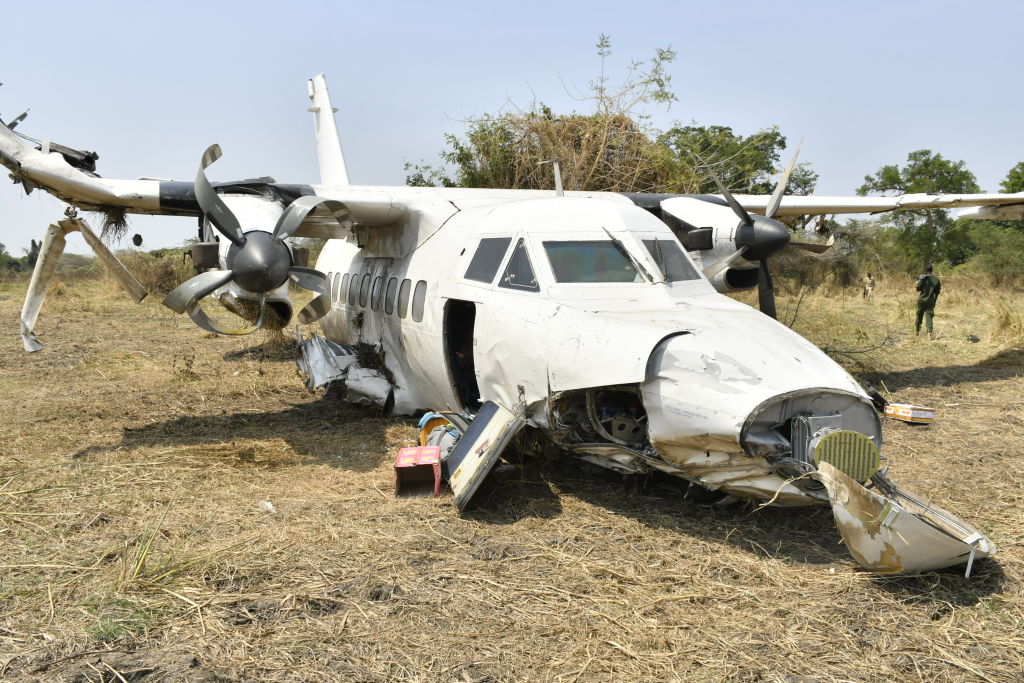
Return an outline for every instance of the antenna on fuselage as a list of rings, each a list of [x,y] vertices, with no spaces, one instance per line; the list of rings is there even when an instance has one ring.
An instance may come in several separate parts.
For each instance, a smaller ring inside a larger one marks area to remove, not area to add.
[[[545,161],[539,162],[539,165],[551,164],[553,168],[555,186],[556,196],[564,196],[564,193],[559,162],[557,159],[551,159]]]

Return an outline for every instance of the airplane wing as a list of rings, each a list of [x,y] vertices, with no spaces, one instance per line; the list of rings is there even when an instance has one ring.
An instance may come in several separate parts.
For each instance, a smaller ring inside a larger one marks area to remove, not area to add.
[[[72,205],[87,211],[116,212],[179,216],[199,216],[201,212],[192,182],[145,179],[132,180],[103,178],[93,171],[94,155],[84,163],[76,150],[25,137],[0,121],[0,164],[7,168],[13,181],[22,185],[27,193],[41,189]],[[377,188],[340,187],[279,184],[268,178],[213,184],[219,194],[236,194],[241,202],[277,201],[285,206],[301,196],[314,195],[343,201],[357,225],[386,225],[399,220],[408,208],[390,192]],[[310,214],[292,235],[299,237],[344,237],[343,231],[329,213],[317,211]]]
[[[877,213],[893,211],[923,209],[943,209],[963,207],[1000,207],[999,215],[989,215],[990,211],[974,211],[964,217],[973,218],[1024,218],[1024,192],[1013,194],[926,194],[922,193],[891,196],[843,196],[785,195],[777,212],[776,217],[865,213]],[[769,195],[734,195],[739,203],[748,211],[762,213],[766,210],[770,200]]]

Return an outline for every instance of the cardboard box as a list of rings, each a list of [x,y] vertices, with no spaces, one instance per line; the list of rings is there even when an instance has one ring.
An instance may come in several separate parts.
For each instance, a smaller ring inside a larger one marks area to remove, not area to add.
[[[929,424],[934,422],[935,414],[935,410],[932,408],[908,404],[888,403],[885,407],[885,415],[890,418],[899,420],[910,423],[921,424]]]
[[[395,461],[395,497],[426,497],[439,495],[442,481],[441,476],[440,448],[436,446],[402,447]]]

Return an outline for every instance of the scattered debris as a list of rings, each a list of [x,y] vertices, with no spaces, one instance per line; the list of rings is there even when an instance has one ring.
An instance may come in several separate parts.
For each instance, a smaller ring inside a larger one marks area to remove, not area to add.
[[[932,408],[909,404],[889,403],[885,406],[884,414],[890,418],[914,424],[930,424],[934,422],[935,416],[935,410]]]
[[[439,496],[441,488],[441,469],[440,448],[436,446],[403,447],[399,453],[394,464],[395,472],[395,494],[396,498]]]

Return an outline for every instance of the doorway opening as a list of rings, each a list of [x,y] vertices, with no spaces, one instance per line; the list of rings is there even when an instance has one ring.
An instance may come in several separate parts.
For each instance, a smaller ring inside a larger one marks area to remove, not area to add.
[[[475,413],[479,407],[480,394],[476,377],[473,347],[476,306],[473,302],[458,300],[448,300],[445,305],[444,318],[444,337],[446,358],[453,387],[463,409]]]

